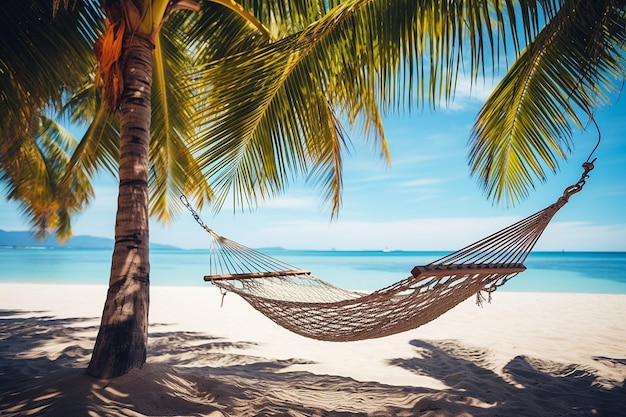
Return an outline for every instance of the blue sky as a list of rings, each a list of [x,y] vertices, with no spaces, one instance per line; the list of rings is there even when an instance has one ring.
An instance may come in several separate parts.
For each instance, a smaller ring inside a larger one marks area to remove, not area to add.
[[[538,183],[527,199],[512,207],[493,204],[469,175],[467,139],[476,114],[489,93],[489,88],[461,88],[453,105],[448,110],[427,111],[385,118],[385,128],[393,163],[388,166],[355,134],[351,135],[353,150],[345,156],[343,204],[338,218],[333,221],[317,190],[296,182],[281,196],[249,212],[234,212],[229,206],[216,216],[208,209],[200,213],[203,220],[217,232],[251,247],[279,246],[291,249],[375,250],[388,248],[392,250],[457,250],[553,203],[568,185],[576,183],[582,172],[581,166],[595,145],[598,137],[593,126],[585,133],[575,132],[573,152],[555,175],[550,175],[546,183]],[[598,159],[584,190],[575,196],[555,217],[536,246],[536,250],[597,251],[626,251],[626,222],[623,213],[626,202],[626,126],[623,116],[626,112],[626,98],[622,97],[612,106],[601,109],[596,117],[602,131],[602,142],[594,155]],[[114,180],[104,177],[97,182],[95,199],[91,206],[74,221],[74,234],[113,237],[117,190]],[[185,210],[169,225],[151,224],[151,241],[190,249],[208,247],[208,236]],[[28,226],[14,204],[0,198],[0,230],[27,230]]]

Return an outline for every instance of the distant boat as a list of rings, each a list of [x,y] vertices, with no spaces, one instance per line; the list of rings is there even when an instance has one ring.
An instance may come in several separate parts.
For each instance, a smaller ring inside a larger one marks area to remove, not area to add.
[[[391,250],[389,246],[386,246],[383,250],[383,252],[391,252]]]

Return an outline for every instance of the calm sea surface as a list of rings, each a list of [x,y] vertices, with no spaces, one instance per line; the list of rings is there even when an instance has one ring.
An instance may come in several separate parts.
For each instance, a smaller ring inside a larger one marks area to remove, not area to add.
[[[527,271],[515,277],[498,291],[553,292],[599,293],[626,294],[626,252],[533,252],[526,261]],[[292,265],[312,271],[316,277],[338,286],[351,289],[372,290],[384,287],[407,277],[413,266],[427,264],[447,254],[443,252],[379,251],[314,251],[292,250],[263,250],[268,254]],[[0,248],[0,282],[52,283],[75,284],[108,284],[112,250],[4,248]],[[208,250],[177,250],[151,249],[151,285],[170,286],[197,286],[210,285],[203,281],[204,275],[208,274]]]

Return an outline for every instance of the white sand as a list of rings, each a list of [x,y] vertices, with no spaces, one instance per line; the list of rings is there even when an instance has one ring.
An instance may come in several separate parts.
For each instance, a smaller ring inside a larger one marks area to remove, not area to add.
[[[219,291],[212,287],[153,287],[151,291],[151,321],[148,365],[123,377],[102,381],[84,375],[107,291],[103,286],[0,284],[0,417],[30,415],[77,416],[347,416],[626,416],[626,295],[495,293],[492,303],[480,308],[469,300],[433,322],[412,331],[380,339],[359,342],[335,343],[310,340],[283,330],[233,294],[228,294],[221,309]]]

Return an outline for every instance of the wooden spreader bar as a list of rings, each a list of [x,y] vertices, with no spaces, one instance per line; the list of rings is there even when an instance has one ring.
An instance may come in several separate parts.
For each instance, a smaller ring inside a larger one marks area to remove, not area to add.
[[[415,266],[410,273],[415,277],[422,275],[436,276],[455,275],[498,273],[504,275],[523,272],[526,268],[522,263],[513,263],[509,264],[463,264],[437,265]],[[296,269],[292,270],[256,272],[210,275],[204,276],[204,280],[208,282],[212,281],[227,280],[255,279],[273,277],[301,275],[311,275],[311,271],[305,270]]]
[[[416,278],[421,275],[436,276],[456,275],[477,274],[483,274],[496,273],[505,275],[522,272],[527,268],[522,263],[496,264],[472,264],[428,265],[414,267],[411,272],[412,276]]]
[[[306,270],[302,270],[296,269],[298,270],[271,271],[263,272],[238,273],[236,274],[228,274],[210,275],[204,276],[204,280],[208,282],[212,281],[225,280],[230,280],[253,279],[271,277],[289,276],[300,275],[311,275],[311,271]]]

